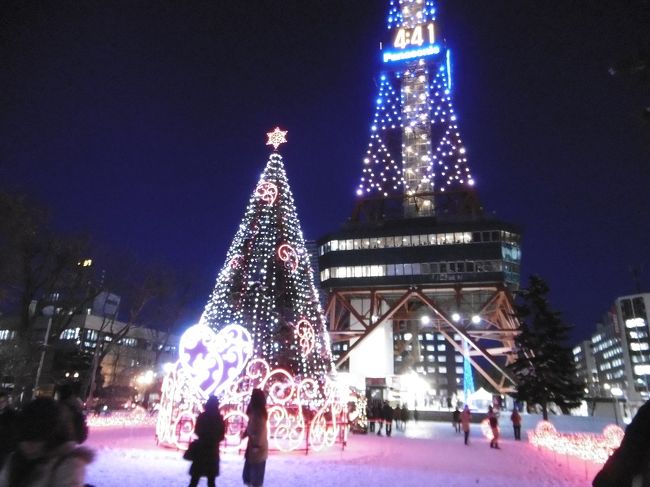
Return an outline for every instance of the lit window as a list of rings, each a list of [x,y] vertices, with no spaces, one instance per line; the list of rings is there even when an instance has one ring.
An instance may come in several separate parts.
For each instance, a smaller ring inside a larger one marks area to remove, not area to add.
[[[12,330],[0,330],[0,341],[12,340],[15,336],[16,332]]]

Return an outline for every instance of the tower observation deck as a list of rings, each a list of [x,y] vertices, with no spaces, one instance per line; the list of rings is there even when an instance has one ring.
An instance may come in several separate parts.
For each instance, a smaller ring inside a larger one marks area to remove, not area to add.
[[[474,373],[479,373],[494,392],[505,393],[515,386],[507,371],[518,323],[513,316],[511,293],[519,287],[520,233],[517,227],[487,215],[481,207],[454,109],[451,53],[441,38],[435,0],[389,0],[386,34],[380,52],[384,70],[379,77],[375,109],[352,216],[342,228],[318,239],[321,286],[330,293],[326,310],[338,368],[349,371],[352,377],[386,388],[381,396],[422,409],[431,404],[465,399],[474,389]]]

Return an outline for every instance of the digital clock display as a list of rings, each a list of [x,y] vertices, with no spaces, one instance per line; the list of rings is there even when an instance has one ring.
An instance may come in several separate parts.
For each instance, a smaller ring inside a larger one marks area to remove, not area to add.
[[[393,47],[400,50],[409,48],[433,45],[436,40],[436,31],[434,22],[430,22],[426,24],[420,24],[412,28],[403,27],[398,29],[394,36],[392,43]]]

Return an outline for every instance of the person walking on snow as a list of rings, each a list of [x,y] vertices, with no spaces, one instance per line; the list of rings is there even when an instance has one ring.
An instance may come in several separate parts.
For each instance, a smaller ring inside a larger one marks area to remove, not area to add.
[[[457,406],[452,414],[452,424],[454,428],[454,430],[458,433],[460,433],[461,429],[461,413],[458,409],[458,407]]]
[[[515,406],[512,413],[510,418],[512,422],[515,440],[521,440],[521,416],[518,411],[516,407]]]
[[[462,426],[462,429],[464,433],[464,444],[468,446],[468,441],[469,437],[470,429],[471,414],[468,405],[465,405],[463,410],[460,415],[460,422]]]
[[[385,400],[382,410],[382,415],[384,420],[385,426],[385,432],[387,437],[391,437],[392,432],[393,410],[389,403]]]
[[[498,442],[499,437],[498,418],[492,406],[489,406],[488,410],[488,414],[487,416],[492,433],[493,437],[490,442],[490,448],[500,449]]]

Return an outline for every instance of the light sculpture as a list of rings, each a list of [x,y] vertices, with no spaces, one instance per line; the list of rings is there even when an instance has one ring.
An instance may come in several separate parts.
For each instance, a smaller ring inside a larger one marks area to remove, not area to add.
[[[282,368],[272,369],[264,359],[250,358],[250,335],[246,329],[237,325],[230,325],[217,334],[204,325],[197,325],[187,330],[181,338],[180,358],[164,379],[156,432],[158,443],[182,449],[186,448],[191,438],[196,418],[207,398],[215,392],[220,396],[221,411],[227,424],[226,441],[228,445],[239,445],[241,429],[247,422],[245,411],[253,388],[259,388],[266,392],[269,417],[269,438],[272,449],[287,451],[308,447],[317,451],[331,446],[347,433],[348,424],[342,387],[328,379],[322,391],[317,381],[311,378],[298,378]],[[303,330],[311,326],[304,320],[300,324]]]
[[[261,181],[258,185],[256,189],[255,193],[260,199],[268,205],[273,205],[277,197],[278,193],[278,189],[276,185],[270,182],[266,181]]]
[[[295,327],[295,333],[299,341],[303,356],[309,355],[314,348],[315,344],[315,334],[314,330],[309,321],[303,319],[298,322]]]
[[[549,421],[540,421],[534,431],[528,431],[529,441],[532,445],[595,463],[603,464],[615,449],[619,447],[625,432],[618,426],[610,425],[604,428],[602,435],[583,433],[559,433]]]
[[[284,244],[280,245],[277,252],[278,256],[287,266],[292,272],[296,270],[298,266],[299,262],[299,257],[297,253],[293,247],[289,244]]]

